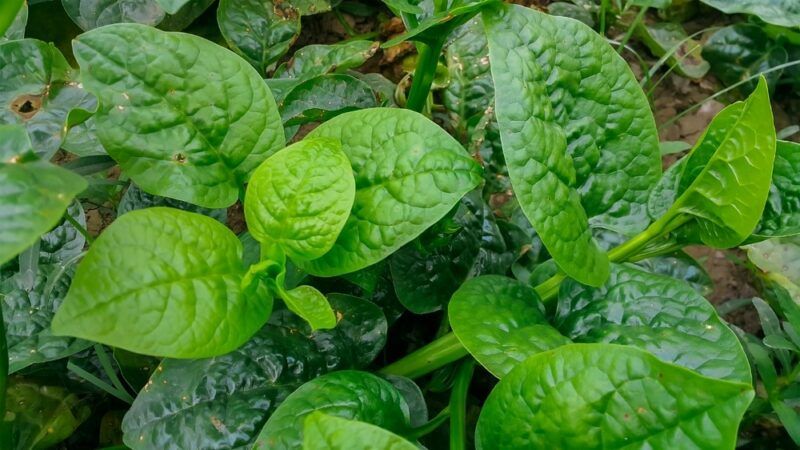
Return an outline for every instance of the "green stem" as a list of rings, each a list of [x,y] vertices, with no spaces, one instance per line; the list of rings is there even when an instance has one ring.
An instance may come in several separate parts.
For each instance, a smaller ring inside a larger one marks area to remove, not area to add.
[[[429,434],[439,427],[447,420],[450,415],[450,407],[448,406],[443,409],[432,419],[426,423],[405,433],[404,435],[407,439],[412,441],[417,440],[421,437]]]
[[[9,369],[8,350],[3,315],[2,301],[0,303],[0,448],[11,448],[11,424],[5,421],[6,409],[6,393],[8,382]]]
[[[380,373],[405,376],[409,378],[416,378],[427,374],[469,354],[451,332],[382,369]],[[624,243],[608,252],[610,262],[624,262],[637,256],[639,251],[643,249],[648,243],[660,238],[690,220],[690,216],[682,214],[670,214],[659,219],[642,232]],[[558,273],[552,277],[534,288],[544,303],[555,299],[561,283],[567,276],[562,273]]]
[[[392,364],[383,368],[379,372],[385,374],[403,376],[410,378],[416,378],[431,372],[448,364],[462,358],[468,354],[466,350],[461,344],[452,332],[443,336]]]
[[[422,111],[427,101],[435,75],[440,55],[444,41],[440,40],[431,44],[419,43],[418,48],[419,49],[416,69],[415,69],[411,87],[405,108],[418,112]]]
[[[470,359],[463,362],[458,369],[451,393],[449,406],[451,414],[450,417],[450,450],[466,450],[466,414],[467,394],[473,376],[475,361]]]
[[[90,245],[93,243],[94,239],[89,233],[88,230],[67,212],[66,212],[64,218],[82,235],[83,235],[86,240]]]

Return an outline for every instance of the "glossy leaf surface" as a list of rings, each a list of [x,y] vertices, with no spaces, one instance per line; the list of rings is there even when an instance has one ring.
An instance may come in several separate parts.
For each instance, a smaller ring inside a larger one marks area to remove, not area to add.
[[[292,126],[312,122],[322,122],[345,112],[379,106],[374,93],[368,84],[350,75],[338,74],[327,74],[308,79],[294,87],[284,98],[281,102],[281,116],[286,126]]]
[[[749,363],[737,337],[717,315],[712,305],[688,285],[665,276],[650,274],[630,266],[613,265],[610,280],[601,288],[591,288],[568,281],[562,286],[554,325],[564,334],[576,342],[622,344],[636,347],[647,351],[664,361],[682,366],[709,377],[749,383],[751,378]]]
[[[314,287],[306,285],[301,285],[287,291],[281,291],[281,297],[284,301],[290,310],[301,317],[309,323],[313,330],[333,328],[336,324],[337,319],[328,302],[325,296]]]
[[[440,219],[458,202],[460,198],[480,182],[481,169],[456,141],[435,124],[420,114],[407,110],[383,108],[374,108],[346,113],[329,120],[311,132],[307,138],[326,137],[339,140],[355,174],[356,192],[351,214],[332,249],[320,258],[300,264],[303,268],[315,275],[332,276],[355,271],[376,263],[416,237]]]
[[[307,416],[304,426],[303,450],[415,450],[419,448],[401,437],[384,429],[368,423],[354,420],[349,420],[315,411]]]
[[[82,77],[85,86],[101,99],[96,118],[97,133],[103,146],[129,176],[146,192],[185,201],[209,208],[227,207],[236,200],[240,188],[255,168],[268,156],[284,146],[284,140],[277,108],[270,92],[257,72],[234,54],[197,36],[164,32],[137,24],[117,24],[85,33],[72,43],[76,58],[83,68]]]
[[[230,46],[247,60],[258,70],[261,75],[265,75],[266,70],[287,52],[300,33],[300,15],[292,6],[292,2],[273,1],[267,0],[221,0],[217,12],[217,21],[223,36]]]
[[[752,389],[745,384],[707,378],[683,368],[666,363],[643,351],[632,347],[604,344],[573,344],[534,356],[520,365],[497,384],[483,406],[476,434],[477,448],[484,450],[496,449],[567,448],[573,449],[662,448],[731,449],[735,446],[738,423],[754,395]]]
[[[792,0],[701,0],[702,2],[720,10],[728,14],[752,14],[769,23],[786,27],[793,27],[800,26],[800,5]]]
[[[94,109],[95,100],[92,95],[80,87],[75,79],[76,75],[58,49],[54,45],[33,39],[25,39],[0,43],[0,123],[21,125],[26,128],[31,139],[34,151],[44,159],[50,159],[58,149],[66,133],[67,114],[74,108]]]
[[[505,377],[513,368],[533,355],[572,342],[548,323],[544,313],[544,308],[536,292],[530,287],[508,277],[487,275],[468,280],[455,293],[449,305],[449,313],[450,323],[458,339],[476,360],[499,379]]]
[[[303,320],[285,310],[276,311],[268,324],[259,331],[244,345],[232,352],[212,358],[195,360],[166,359],[137,398],[123,421],[124,440],[133,450],[161,450],[172,445],[181,448],[248,448],[269,416],[286,397],[303,383],[331,371],[365,367],[382,349],[386,339],[387,327],[386,320],[380,309],[368,301],[348,296],[332,294],[330,301],[340,319],[335,329],[313,332]]]
[[[408,407],[402,395],[392,384],[370,373],[353,371],[340,371],[313,379],[293,392],[272,415],[259,435],[253,448],[254,450],[271,449],[301,449],[303,441],[303,427],[307,416],[316,411],[346,419],[353,419],[369,423],[394,432],[402,432],[408,429],[409,417]]]
[[[670,218],[683,214],[696,219],[694,225],[703,243],[712,247],[723,248],[734,246],[742,242],[754,229],[759,221],[769,193],[776,148],[775,132],[772,123],[772,114],[766,83],[762,77],[756,90],[746,101],[734,103],[721,111],[713,120],[690,154],[686,157],[677,186],[678,198],[665,215]]]
[[[155,207],[127,213],[116,220],[100,235],[79,265],[71,287],[53,322],[53,332],[58,335],[68,335],[87,339],[144,354],[184,358],[198,358],[227,353],[242,345],[266,322],[272,307],[272,300],[262,283],[243,285],[242,245],[236,236],[217,221],[201,215],[168,208]]]
[[[152,26],[158,26],[165,29],[179,30],[186,27],[206,10],[213,0],[69,0],[61,0],[65,11],[76,24],[84,30],[89,30],[107,25],[121,23],[137,23]],[[174,10],[176,14],[168,13],[167,9]],[[182,7],[176,10],[175,8],[179,3]]]
[[[494,8],[484,14],[496,91],[496,112],[511,180],[523,210],[562,270],[581,282],[598,285],[608,276],[608,259],[593,240],[589,228],[589,216],[593,223],[624,232],[640,231],[647,223],[645,204],[649,189],[656,182],[660,169],[658,145],[654,121],[646,99],[629,67],[600,36],[582,23],[570,19],[551,16],[520,6],[507,5]]]
[[[284,149],[271,156],[255,170],[248,186],[245,198],[245,215],[251,235],[262,243],[279,245],[289,257],[299,260],[311,260],[321,257],[331,249],[345,224],[352,208],[356,189],[351,165],[338,140],[326,138],[307,138]]]
[[[769,196],[763,214],[754,234],[759,237],[773,237],[790,236],[800,234],[800,179],[797,175],[800,171],[800,144],[786,141],[777,141],[776,153]]]
[[[761,27],[753,24],[741,23],[725,27],[713,34],[706,43],[703,49],[703,55],[711,64],[712,73],[716,76],[725,84],[729,86],[748,78],[755,74],[769,70],[788,61],[788,55],[784,46],[772,40]],[[774,89],[783,71],[778,70],[765,74],[770,90]],[[752,80],[744,84],[741,89],[747,94],[756,87],[756,81]]]

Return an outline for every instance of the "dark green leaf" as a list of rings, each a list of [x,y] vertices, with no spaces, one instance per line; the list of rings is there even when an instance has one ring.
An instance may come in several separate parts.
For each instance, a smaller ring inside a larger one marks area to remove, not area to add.
[[[778,141],[777,146],[770,190],[766,205],[759,224],[753,235],[758,238],[790,236],[800,234],[800,180],[797,175],[800,171],[800,144],[786,141]]]
[[[711,72],[727,85],[732,85],[749,77],[787,62],[788,57],[785,48],[768,37],[761,27],[752,24],[740,23],[720,29],[710,37],[703,48],[703,56],[711,65]],[[782,72],[777,70],[765,75],[772,92]],[[752,92],[756,85],[756,80],[752,80],[744,85],[741,90],[746,93]]]
[[[178,200],[146,193],[133,183],[130,183],[127,189],[123,195],[117,208],[117,217],[131,211],[153,207],[168,207],[196,213],[202,214],[215,219],[223,224],[227,222],[227,209],[211,209],[198,206]]]
[[[309,45],[298,50],[288,62],[279,66],[274,73],[274,78],[287,78],[294,79],[298,83],[320,75],[332,72],[342,72],[348,69],[359,67],[368,59],[374,55],[378,48],[378,43],[364,40],[355,40],[338,44],[328,45]]]
[[[152,26],[159,26],[165,29],[179,30],[185,28],[199,16],[212,4],[214,0],[61,0],[65,10],[71,19],[83,30],[89,30],[107,25],[128,22]],[[162,5],[168,5],[175,13],[168,13]],[[176,10],[173,8],[179,4],[183,7]]]
[[[55,46],[33,39],[25,39],[0,43],[0,123],[23,125],[27,130],[36,153],[44,159],[50,159],[58,149],[66,133],[67,114],[74,108],[94,109],[95,99],[75,81],[76,74]]]
[[[293,6],[293,2],[265,0],[221,0],[217,12],[217,19],[220,30],[225,39],[232,48],[250,62],[262,75],[287,52],[299,35],[300,31],[300,15]]]
[[[285,310],[277,310],[271,321],[246,343],[235,351],[215,358],[196,360],[165,359],[134,403],[123,421],[124,440],[133,450],[161,450],[170,446],[185,449],[214,448],[247,448],[275,408],[293,391],[303,383],[334,370],[365,367],[379,353],[385,342],[387,330],[386,320],[379,308],[364,300],[348,296],[333,294],[329,299],[340,319],[335,329],[312,332],[303,320]]]
[[[297,85],[285,96],[280,105],[280,111],[284,125],[288,127],[313,122],[322,122],[348,111],[375,107],[379,106],[372,90],[368,84],[352,76],[341,74],[329,74],[315,77],[307,80]]]
[[[702,58],[703,47],[697,40],[689,39],[686,32],[681,24],[672,22],[659,22],[651,24],[644,24],[637,27],[637,33],[642,41],[656,57],[664,57],[669,51],[670,55],[666,62],[680,74],[692,78],[701,78],[707,73],[710,67],[709,63]]]
[[[688,285],[664,276],[649,274],[629,266],[613,265],[610,280],[601,288],[591,288],[569,281],[562,285],[555,322],[556,328],[576,342],[599,342],[634,346],[646,350],[661,359],[693,370],[705,376],[748,383],[751,378],[749,363],[737,338],[720,319],[711,305]]]

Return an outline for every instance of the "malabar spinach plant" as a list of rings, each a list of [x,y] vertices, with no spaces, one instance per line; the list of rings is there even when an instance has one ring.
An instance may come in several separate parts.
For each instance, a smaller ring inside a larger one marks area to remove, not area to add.
[[[719,112],[691,150],[663,173],[656,124],[647,98],[629,65],[602,35],[580,21],[498,1],[388,0],[381,5],[322,1],[221,1],[208,13],[209,0],[109,2],[62,0],[64,12],[81,30],[66,56],[54,45],[25,36],[29,8],[13,1],[0,9],[0,267],[0,293],[4,328],[0,372],[0,447],[12,449],[109,447],[135,449],[466,449],[735,448],[739,426],[773,413],[795,440],[800,436],[796,402],[800,324],[797,255],[800,226],[800,147],[776,137],[767,78],[759,77],[748,96]],[[682,248],[691,245],[745,249],[763,285],[764,300],[751,300],[762,318],[764,337],[730,328],[707,299],[709,276]],[[382,49],[416,49],[410,87],[361,68]],[[302,29],[326,11],[352,36],[342,42],[295,47]],[[343,14],[395,17],[406,30],[392,37],[357,34]],[[90,400],[106,415],[93,420]],[[197,25],[210,20],[216,33]]]

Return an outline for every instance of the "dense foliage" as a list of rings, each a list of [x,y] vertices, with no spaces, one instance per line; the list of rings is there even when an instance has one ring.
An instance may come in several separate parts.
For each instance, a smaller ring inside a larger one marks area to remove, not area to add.
[[[800,8],[789,0],[579,0],[518,5],[496,0],[386,0],[382,2],[311,0],[9,0],[0,5],[0,347],[0,449],[438,449],[782,448],[800,442],[800,145],[789,140],[800,127],[776,130],[775,101],[800,86]],[[652,103],[653,78],[662,69],[693,80],[715,73],[729,99],[691,146],[661,141]],[[732,249],[751,273],[760,297],[709,303],[710,275],[684,248]],[[322,45],[302,31],[323,14],[338,21],[350,38]],[[699,10],[733,23],[689,36],[679,21]],[[374,70],[375,54],[406,50],[399,78]],[[660,59],[649,68],[621,57],[631,39]],[[758,314],[757,328],[744,330],[727,322],[728,313],[748,307]],[[354,30],[352,17],[368,18],[393,32]],[[605,37],[612,27],[622,32],[620,42]]]

